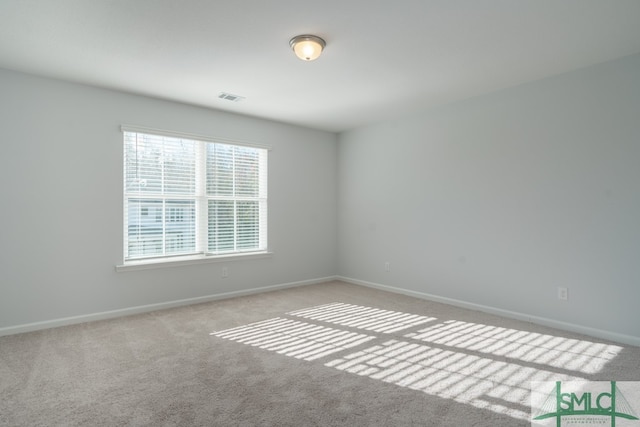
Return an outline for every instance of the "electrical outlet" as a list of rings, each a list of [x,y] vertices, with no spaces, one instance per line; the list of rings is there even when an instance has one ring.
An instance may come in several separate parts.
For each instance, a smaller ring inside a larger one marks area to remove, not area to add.
[[[227,267],[222,267],[222,275],[221,273],[222,278],[228,278],[229,276],[229,272]]]
[[[389,272],[390,270],[390,262],[385,262],[384,267],[385,271]]]
[[[557,291],[558,299],[561,300],[568,300],[568,289],[565,287],[558,287]]]

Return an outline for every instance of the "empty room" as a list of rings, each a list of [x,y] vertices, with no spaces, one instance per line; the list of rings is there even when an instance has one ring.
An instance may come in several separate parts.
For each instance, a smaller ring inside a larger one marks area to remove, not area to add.
[[[313,4],[290,1],[106,0],[0,0],[0,225],[0,426],[537,426],[640,426],[640,0],[467,0],[329,1]]]

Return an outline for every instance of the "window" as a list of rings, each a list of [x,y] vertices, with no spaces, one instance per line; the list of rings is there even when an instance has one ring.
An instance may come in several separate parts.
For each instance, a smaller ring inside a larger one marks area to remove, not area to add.
[[[143,132],[124,128],[124,262],[149,259],[167,260],[182,256],[205,257],[267,251],[267,149],[258,147],[183,137],[177,134],[161,134],[148,131]]]

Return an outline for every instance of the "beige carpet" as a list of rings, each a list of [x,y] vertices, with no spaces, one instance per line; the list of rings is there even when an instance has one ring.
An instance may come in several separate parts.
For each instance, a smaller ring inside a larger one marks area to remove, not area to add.
[[[640,381],[640,349],[499,317],[338,282],[333,282],[268,293],[0,338],[0,426],[116,426],[121,425],[190,426],[530,426],[530,381],[603,380]]]

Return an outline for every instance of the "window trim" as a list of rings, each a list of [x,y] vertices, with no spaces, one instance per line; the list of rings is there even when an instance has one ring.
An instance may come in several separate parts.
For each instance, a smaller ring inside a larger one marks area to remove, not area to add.
[[[264,258],[272,257],[273,253],[267,245],[267,249],[241,251],[237,252],[217,254],[200,253],[192,254],[151,257],[128,260],[124,258],[125,253],[124,242],[126,237],[123,233],[122,257],[122,264],[114,266],[117,272],[189,265]],[[120,128],[122,135],[126,132],[144,133],[175,138],[181,138],[200,141],[261,149],[271,151],[272,147],[268,145],[245,141],[181,132],[124,124]],[[124,193],[124,181],[120,187]],[[128,220],[123,217],[123,225]],[[123,213],[125,216],[127,210],[123,209]]]
[[[214,137],[198,134],[172,131],[168,130],[123,124],[121,127],[121,133],[128,132],[147,133],[169,137],[180,138],[210,142],[235,145],[261,149],[264,149],[268,151],[272,151],[272,147],[269,145],[234,139],[223,138],[219,137]]]
[[[147,258],[138,260],[134,260],[115,266],[116,272],[122,272],[172,267],[178,267],[191,265],[239,261],[270,258],[275,254],[268,250],[262,251],[216,255],[192,255],[151,258]]]

